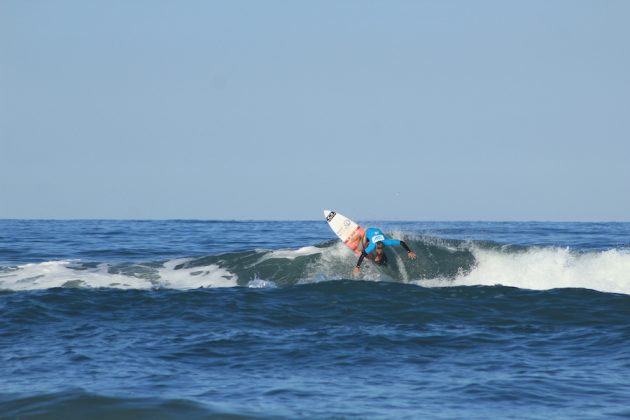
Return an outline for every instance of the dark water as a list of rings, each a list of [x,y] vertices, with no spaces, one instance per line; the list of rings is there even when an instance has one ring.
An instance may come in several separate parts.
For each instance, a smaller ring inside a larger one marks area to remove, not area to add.
[[[630,417],[630,224],[512,223],[369,223],[405,240],[419,256],[412,262],[399,250],[389,249],[391,267],[382,270],[367,263],[359,279],[350,275],[357,258],[340,244],[324,222],[97,221],[4,221],[0,221],[0,412],[2,418],[476,418],[577,418]]]

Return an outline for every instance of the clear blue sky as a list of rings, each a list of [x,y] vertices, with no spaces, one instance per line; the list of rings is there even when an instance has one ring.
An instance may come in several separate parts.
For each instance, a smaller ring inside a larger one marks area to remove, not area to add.
[[[188,218],[211,219],[319,219],[323,208],[332,208],[360,220],[630,220],[630,1],[547,1],[201,1],[42,1],[4,0],[0,2],[0,218]]]

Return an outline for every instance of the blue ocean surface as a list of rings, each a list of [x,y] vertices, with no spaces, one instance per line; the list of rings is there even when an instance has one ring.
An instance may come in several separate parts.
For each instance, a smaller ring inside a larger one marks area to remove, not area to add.
[[[358,277],[351,274],[357,259],[335,236],[324,221],[232,221],[0,220],[0,418],[110,419],[161,418],[517,418],[522,419],[630,417],[630,223],[458,222],[395,222],[361,221],[363,226],[381,227],[389,236],[404,240],[418,255],[410,261],[401,249],[388,248],[389,267],[377,267],[366,260]]]

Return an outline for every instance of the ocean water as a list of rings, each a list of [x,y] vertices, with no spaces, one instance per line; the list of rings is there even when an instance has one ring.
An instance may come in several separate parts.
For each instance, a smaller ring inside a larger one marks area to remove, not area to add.
[[[557,418],[630,418],[630,223],[586,223],[390,222],[364,221],[363,226],[380,226],[392,237],[404,239],[419,257],[411,262],[401,249],[388,249],[390,267],[379,268],[366,261],[360,277],[351,276],[356,257],[337,240],[324,221],[261,222],[217,221],[0,220],[0,418],[124,419],[129,418]]]

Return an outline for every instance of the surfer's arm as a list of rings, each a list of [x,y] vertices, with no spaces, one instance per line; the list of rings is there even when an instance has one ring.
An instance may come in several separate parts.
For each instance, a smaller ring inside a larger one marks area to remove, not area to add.
[[[401,240],[391,239],[387,239],[383,241],[382,241],[384,245],[389,246],[394,246],[399,245],[403,247],[408,253],[412,252],[408,246],[405,242]]]
[[[382,241],[381,241],[383,245],[388,246],[396,246],[401,244],[401,242],[400,240],[392,239],[386,239]]]
[[[354,270],[356,271],[357,273],[360,268],[360,266],[364,258],[368,256],[371,252],[373,252],[376,247],[376,245],[375,244],[370,242],[368,246],[363,250],[362,251],[360,255]]]
[[[359,257],[358,262],[357,260],[356,268],[360,268],[361,264],[363,260],[368,254],[364,251],[362,251],[360,256]]]
[[[384,245],[391,246],[399,245],[404,248],[408,255],[411,259],[415,259],[416,255],[409,247],[404,241],[400,240],[391,239],[387,239],[387,240],[382,241]]]
[[[401,240],[400,243],[400,244],[406,251],[410,259],[415,260],[416,258],[416,254],[412,251],[411,250],[405,242]]]

